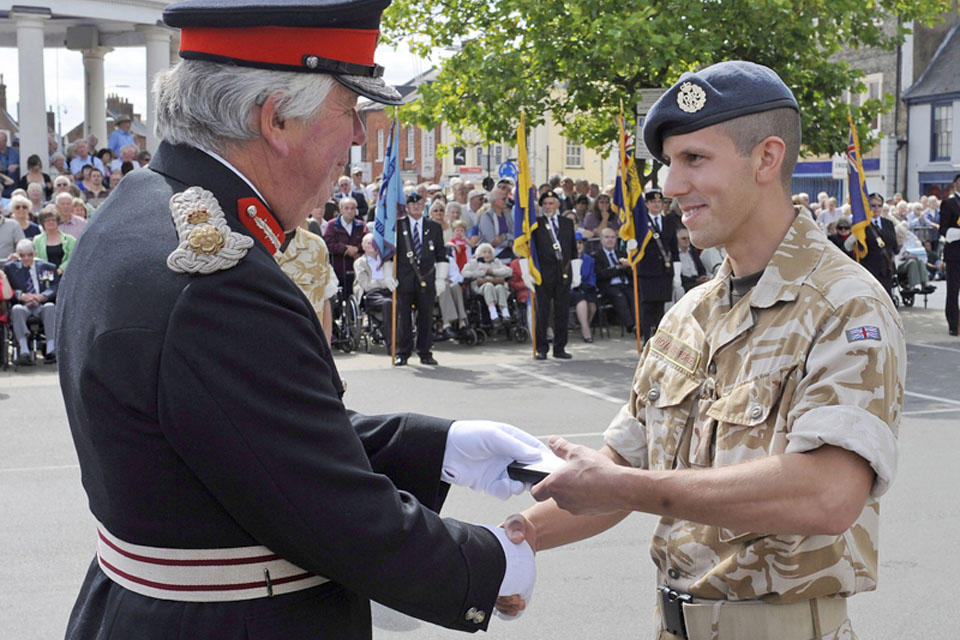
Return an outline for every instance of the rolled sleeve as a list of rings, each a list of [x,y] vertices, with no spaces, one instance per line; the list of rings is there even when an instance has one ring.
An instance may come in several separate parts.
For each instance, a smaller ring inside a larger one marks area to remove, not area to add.
[[[649,467],[646,430],[645,425],[636,418],[631,411],[631,403],[626,403],[611,422],[603,434],[604,443],[615,451],[634,467],[645,469]]]
[[[858,454],[870,464],[877,475],[871,493],[876,498],[888,489],[896,473],[897,451],[896,437],[901,417],[906,369],[906,353],[902,326],[891,303],[870,295],[853,298],[841,305],[821,329],[817,340],[807,357],[804,376],[797,387],[788,418],[787,453],[809,451],[825,444],[841,447]]]
[[[829,406],[812,409],[797,419],[791,432],[787,436],[788,444],[784,453],[802,453],[814,450],[826,444],[842,448],[857,454],[868,462],[876,475],[870,495],[875,498],[882,496],[893,482],[897,469],[897,443],[888,425],[874,415],[859,407],[851,406]]]

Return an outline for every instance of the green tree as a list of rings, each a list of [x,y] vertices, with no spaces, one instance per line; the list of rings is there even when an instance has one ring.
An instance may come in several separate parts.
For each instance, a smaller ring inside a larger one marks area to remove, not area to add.
[[[848,105],[840,100],[844,91],[863,93],[862,74],[840,58],[842,48],[872,46],[892,51],[904,38],[908,21],[931,23],[955,5],[952,0],[654,0],[642,2],[611,0],[395,0],[384,14],[383,29],[386,41],[408,40],[414,52],[425,56],[441,48],[456,51],[441,63],[437,82],[421,87],[421,99],[400,111],[403,119],[429,127],[445,121],[459,138],[477,132],[488,142],[512,138],[522,110],[531,126],[540,123],[549,109],[568,137],[600,151],[616,139],[615,115],[621,98],[627,106],[637,103],[642,88],[669,87],[683,72],[728,59],[751,60],[774,68],[791,88],[801,106],[805,146],[813,153],[832,153],[846,148]],[[894,104],[890,94],[851,108],[865,148],[876,142],[868,136],[868,122]],[[898,27],[884,30],[884,17],[899,16]]]

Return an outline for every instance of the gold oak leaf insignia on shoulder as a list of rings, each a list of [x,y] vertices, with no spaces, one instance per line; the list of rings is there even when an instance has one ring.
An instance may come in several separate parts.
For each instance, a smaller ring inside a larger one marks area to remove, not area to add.
[[[227,223],[222,209],[212,193],[199,187],[195,186],[172,196],[169,205],[171,215],[179,237],[179,246],[167,257],[167,266],[175,272],[207,274],[231,268],[237,264],[254,244],[253,239],[243,234],[232,231]]]

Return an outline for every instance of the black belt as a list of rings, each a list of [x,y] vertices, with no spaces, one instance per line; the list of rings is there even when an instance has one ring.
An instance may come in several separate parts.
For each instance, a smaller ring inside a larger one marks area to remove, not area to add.
[[[689,594],[676,591],[664,585],[659,585],[657,589],[660,597],[659,602],[663,629],[669,633],[684,639],[688,639],[682,606],[686,603],[692,603],[694,597]]]

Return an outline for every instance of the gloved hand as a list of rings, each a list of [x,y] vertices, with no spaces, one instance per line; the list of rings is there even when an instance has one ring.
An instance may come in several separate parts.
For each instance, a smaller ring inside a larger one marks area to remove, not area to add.
[[[435,285],[436,293],[439,295],[447,286],[446,280],[449,273],[449,263],[443,262],[436,263]]]
[[[498,594],[498,603],[511,600],[510,596],[519,596],[520,606],[515,615],[510,615],[497,608],[495,611],[497,616],[505,620],[514,620],[520,617],[523,610],[530,602],[536,578],[536,569],[533,550],[528,542],[524,541],[517,543],[512,542],[503,528],[484,525],[485,528],[495,534],[503,549],[506,562],[506,570]]]
[[[531,291],[534,291],[536,285],[529,271],[529,263],[527,259],[523,258],[520,263],[521,271],[521,278],[526,288]]]
[[[857,241],[857,237],[851,233],[845,240],[843,246],[846,251],[849,252],[853,251],[856,245]]]
[[[393,261],[387,261],[383,264],[382,268],[385,284],[389,291],[393,292],[398,287],[398,282],[394,277],[394,265]]]
[[[682,290],[682,281],[681,277],[682,263],[678,262],[674,262],[672,266],[673,266],[673,285],[674,289],[679,288]]]
[[[960,227],[951,227],[946,231],[945,238],[945,242],[948,243],[954,242],[960,239]]]
[[[483,420],[455,421],[449,429],[440,477],[446,482],[484,492],[503,500],[520,493],[525,489],[524,483],[509,478],[506,467],[515,460],[527,463],[539,461],[545,446],[532,436],[509,424]]]
[[[627,255],[630,256],[638,247],[638,241],[634,238],[629,239],[626,244],[627,251]]]

